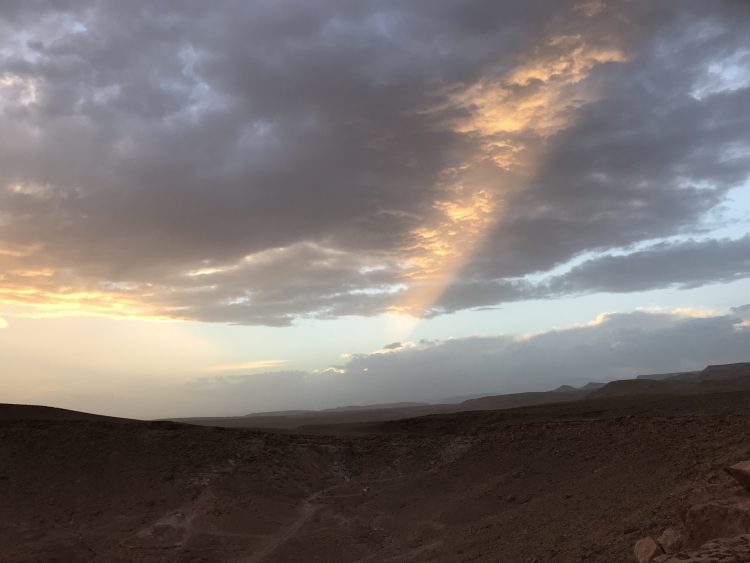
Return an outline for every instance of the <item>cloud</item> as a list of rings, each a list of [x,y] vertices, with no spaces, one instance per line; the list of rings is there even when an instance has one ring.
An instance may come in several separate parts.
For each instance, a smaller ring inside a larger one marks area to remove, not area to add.
[[[633,377],[639,374],[701,369],[707,364],[750,361],[750,326],[747,322],[749,306],[745,305],[725,314],[702,311],[639,311],[628,313],[604,313],[591,323],[522,337],[506,336],[471,337],[421,343],[417,346],[394,349],[389,353],[355,354],[344,364],[314,373],[282,372],[205,378],[169,391],[175,414],[232,414],[279,409],[322,408],[351,404],[367,404],[403,401],[439,401],[448,397],[485,393],[507,393],[551,389],[563,384],[581,385],[588,382]]]
[[[23,378],[3,380],[5,395],[17,402],[53,404],[74,409],[143,418],[175,416],[222,416],[274,410],[327,408],[345,405],[414,401],[437,401],[456,396],[546,390],[565,384],[577,385],[650,373],[702,369],[706,364],[750,361],[750,305],[741,305],[726,312],[694,310],[644,310],[626,313],[603,313],[588,323],[529,335],[500,335],[402,343],[402,347],[348,355],[341,363],[311,372],[299,371],[216,372],[206,375],[204,366],[216,365],[216,350],[187,331],[182,323],[108,323],[100,319],[82,319],[65,323],[65,337],[43,339],[45,349],[87,350],[93,329],[104,335],[100,349],[61,362],[59,354],[38,354],[39,342],[22,334],[39,334],[38,322],[22,319],[0,341],[9,371],[27,374]],[[57,375],[61,369],[70,375],[62,386]],[[52,319],[42,325],[60,325],[63,321]],[[123,356],[121,349],[143,352]],[[155,347],[144,344],[156,341],[163,345]],[[123,373],[145,374],[122,378]],[[191,372],[196,379],[184,379]]]
[[[2,318],[0,318],[0,329],[3,329],[8,327],[8,324],[6,320]]]
[[[589,292],[599,291],[618,292],[639,291],[662,287],[675,286],[689,288],[712,282],[726,282],[750,276],[750,235],[736,240],[729,239],[696,241],[691,240],[679,243],[661,243],[630,254],[615,256],[604,256],[586,261],[569,272],[552,280],[550,287],[553,293],[566,294],[584,291]]]
[[[255,360],[251,361],[247,361],[228,364],[223,364],[210,367],[208,371],[216,372],[241,371],[263,369],[273,368],[287,363],[287,360]]]
[[[417,315],[525,298],[529,276],[542,275],[580,256],[702,231],[714,221],[728,193],[747,181],[750,168],[750,89],[742,77],[750,33],[750,9],[746,2],[537,2],[531,7],[487,0],[415,2],[280,2],[159,3],[80,0],[58,4],[6,1],[0,19],[0,236],[0,302],[25,305],[32,314],[156,317],[282,326],[302,317],[326,318],[397,311]],[[616,286],[604,269],[620,262],[603,260],[552,288],[557,292]],[[688,274],[664,270],[659,278],[642,268],[624,288],[680,285]],[[725,261],[689,283],[724,281],[731,266]]]
[[[599,292],[621,293],[643,291],[660,288],[674,287],[684,289],[696,287],[709,283],[729,282],[750,276],[750,235],[737,239],[711,239],[662,242],[646,246],[640,250],[619,254],[602,254],[581,262],[563,274],[548,276],[534,283],[526,280],[500,281],[485,280],[456,283],[446,291],[434,307],[434,314],[446,313],[466,308],[475,308],[502,302],[550,298]]]

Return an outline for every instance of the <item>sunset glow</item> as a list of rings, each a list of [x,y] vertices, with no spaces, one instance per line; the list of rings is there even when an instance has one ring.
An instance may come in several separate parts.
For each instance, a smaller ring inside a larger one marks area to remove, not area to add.
[[[0,358],[4,366],[4,389],[14,400],[121,407],[122,397],[157,396],[149,414],[170,403],[179,413],[201,406],[201,389],[224,393],[205,412],[245,396],[244,410],[362,403],[474,392],[481,387],[521,390],[543,388],[551,382],[520,342],[539,344],[542,355],[560,354],[555,338],[577,339],[583,329],[612,338],[606,361],[591,357],[579,372],[636,373],[650,366],[617,364],[621,331],[680,331],[687,322],[701,320],[728,335],[745,335],[750,272],[750,14],[745,3],[574,1],[517,5],[491,1],[418,3],[359,2],[137,3],[125,9],[117,3],[76,0],[60,6],[13,2],[0,10]],[[465,356],[494,359],[476,369],[489,375],[498,364],[523,366],[530,379],[478,377],[460,385],[441,373],[443,352],[454,345]],[[712,348],[693,361],[714,361]]]

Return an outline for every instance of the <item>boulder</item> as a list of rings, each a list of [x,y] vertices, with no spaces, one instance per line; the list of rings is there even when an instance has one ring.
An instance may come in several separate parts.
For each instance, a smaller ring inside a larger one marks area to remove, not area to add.
[[[746,460],[737,463],[725,469],[725,471],[737,481],[745,490],[750,491],[750,460]]]
[[[710,540],[717,538],[729,538],[750,533],[750,499],[740,497],[718,501],[714,501],[691,506],[684,515],[684,524],[687,536],[686,546],[690,548],[699,546]]]
[[[743,535],[732,538],[717,539],[710,541],[698,548],[673,554],[662,555],[655,558],[651,563],[747,563],[750,559],[750,535]]]
[[[657,539],[657,542],[666,554],[673,554],[682,550],[685,543],[685,539],[682,533],[674,528],[666,528]]]
[[[650,563],[658,556],[663,554],[664,552],[658,543],[652,537],[644,537],[635,544],[634,551],[635,556],[638,563]]]

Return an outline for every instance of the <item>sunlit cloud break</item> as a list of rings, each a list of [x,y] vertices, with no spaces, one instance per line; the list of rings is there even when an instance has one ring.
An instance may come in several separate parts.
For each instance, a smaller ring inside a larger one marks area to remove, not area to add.
[[[207,371],[214,372],[228,372],[274,368],[288,363],[288,360],[253,360],[249,361],[243,361],[235,363],[223,364],[209,367]]]
[[[496,224],[503,219],[504,199],[533,179],[537,161],[542,155],[546,139],[568,126],[575,117],[575,110],[596,98],[593,87],[586,88],[580,85],[598,64],[625,61],[627,57],[616,47],[589,47],[580,35],[572,36],[554,36],[547,39],[517,66],[497,77],[483,77],[471,86],[455,86],[445,90],[449,101],[431,111],[448,115],[458,109],[466,110],[469,115],[449,124],[455,131],[478,141],[479,151],[467,161],[445,172],[446,190],[450,198],[436,201],[434,215],[426,224],[413,231],[414,245],[406,249],[404,279],[409,281],[407,288],[388,309],[389,313],[422,316],[433,306],[471,258]]]
[[[0,16],[0,168],[0,304],[26,316],[172,319],[285,327],[301,320],[391,315],[394,341],[407,338],[420,318],[528,299],[556,298],[594,291],[629,291],[640,283],[650,289],[723,282],[748,276],[746,226],[734,219],[734,240],[713,239],[723,260],[699,278],[673,268],[656,277],[645,268],[619,287],[605,273],[626,263],[609,253],[643,248],[632,262],[666,254],[663,245],[680,237],[684,253],[710,253],[687,242],[692,233],[708,233],[732,215],[727,202],[744,200],[750,169],[747,3],[722,2],[711,10],[704,3],[554,2],[532,9],[481,0],[468,11],[482,17],[455,18],[455,5],[441,0],[428,12],[414,4],[366,4],[357,8],[334,2],[284,4],[154,5],[137,1],[131,14],[108,3],[72,3],[55,10],[38,5],[13,8]],[[556,270],[585,256],[591,258],[566,279],[552,279]]]

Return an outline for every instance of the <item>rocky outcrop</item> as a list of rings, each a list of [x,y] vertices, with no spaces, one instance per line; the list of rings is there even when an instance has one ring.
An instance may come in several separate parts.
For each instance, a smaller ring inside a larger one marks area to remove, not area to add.
[[[726,468],[726,472],[736,480],[746,491],[750,491],[750,460],[746,460],[733,465],[730,467]]]
[[[652,537],[644,537],[635,544],[634,551],[635,556],[638,563],[650,563],[658,556],[664,553],[664,552],[657,542]]]
[[[693,547],[699,546],[712,539],[732,537],[750,533],[750,498],[735,497],[700,504],[690,507],[684,515],[684,525],[687,532],[687,547]]]
[[[685,536],[683,532],[673,528],[668,528],[657,538],[657,542],[666,554],[671,554],[679,552],[685,545]]]
[[[651,537],[644,537],[635,544],[634,549],[635,558],[638,563],[650,563],[658,560],[663,556],[677,553],[682,549],[685,544],[685,538],[684,533],[674,528],[668,528],[655,540]]]
[[[641,538],[633,548],[637,563],[709,563],[750,563],[750,497],[745,492],[741,493],[731,492],[729,495],[693,504],[682,511],[682,525],[678,528],[666,528],[656,540],[650,537]],[[725,469],[746,491],[750,491],[750,459],[735,464]]]
[[[725,538],[713,540],[698,548],[681,552],[677,554],[659,556],[651,560],[654,563],[748,563],[750,559],[750,533],[731,538]]]

